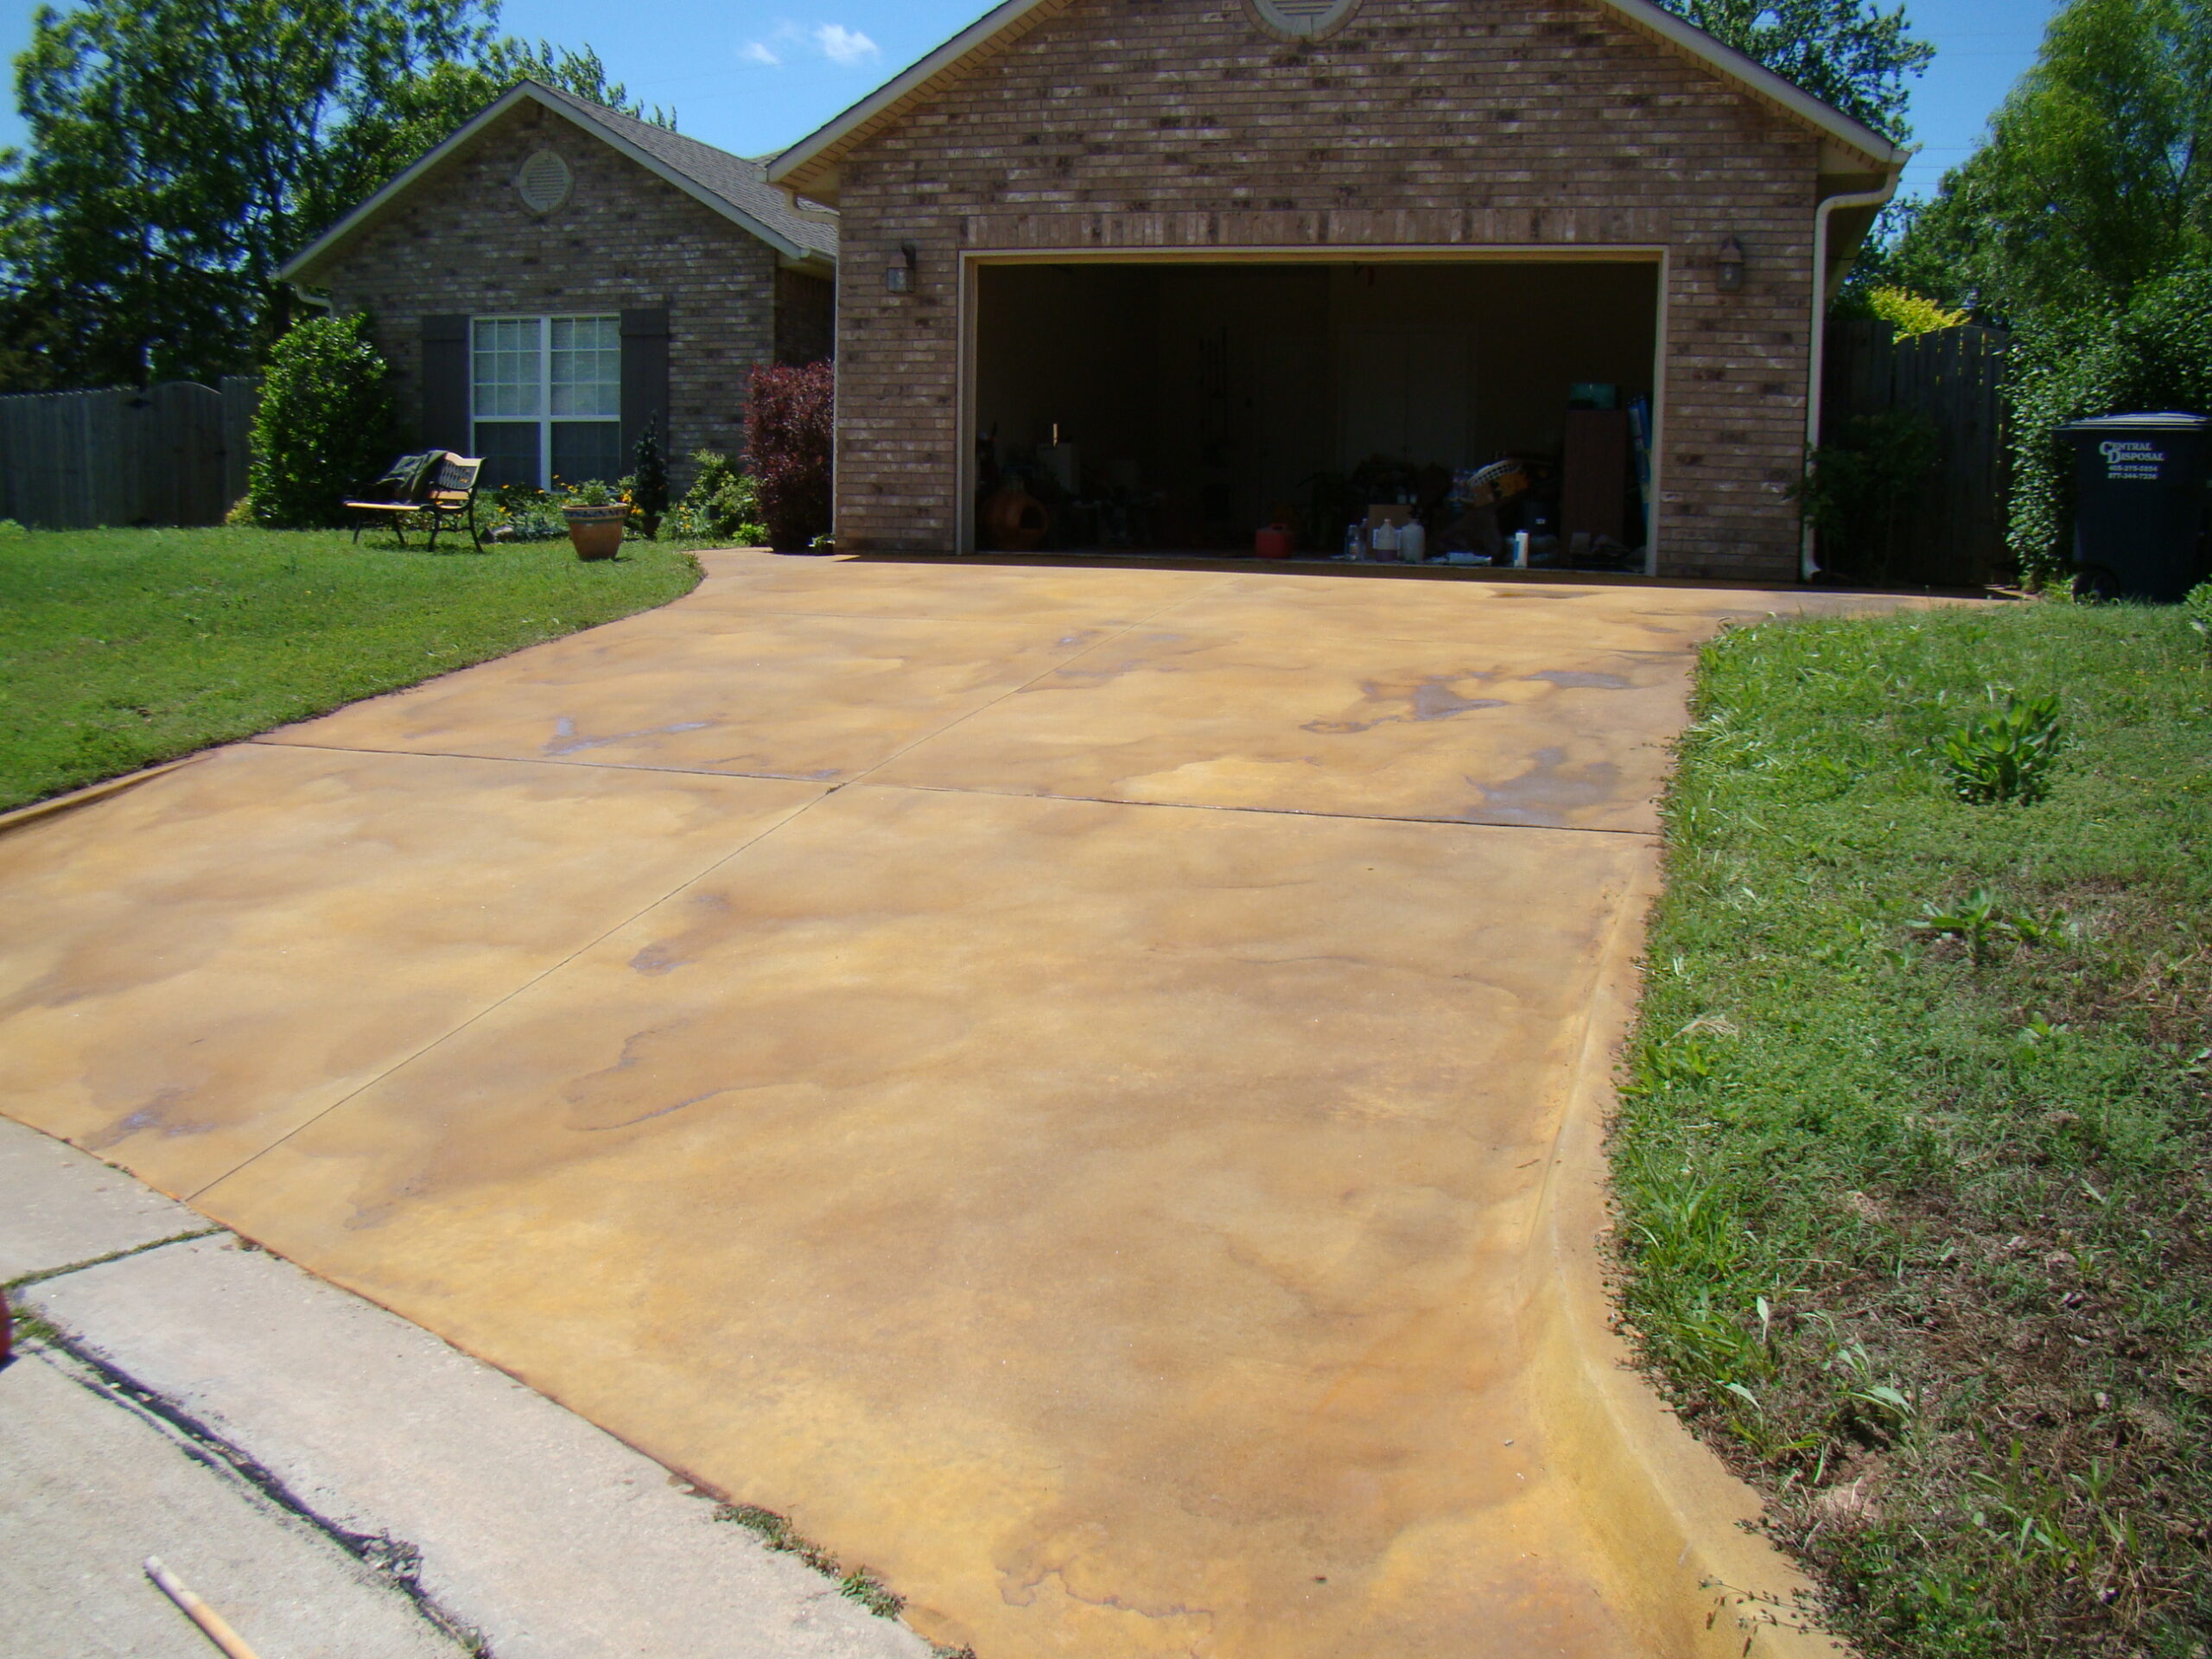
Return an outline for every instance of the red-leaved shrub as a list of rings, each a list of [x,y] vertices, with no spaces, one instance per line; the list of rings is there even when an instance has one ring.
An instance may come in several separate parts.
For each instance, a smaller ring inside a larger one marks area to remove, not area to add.
[[[773,550],[802,550],[831,529],[831,477],[834,385],[833,365],[827,359],[803,366],[764,365],[753,372],[746,401],[747,467],[757,483],[759,512]]]

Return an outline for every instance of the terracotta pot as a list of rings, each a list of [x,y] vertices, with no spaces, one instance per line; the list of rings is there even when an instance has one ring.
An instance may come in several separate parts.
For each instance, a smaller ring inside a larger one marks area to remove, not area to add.
[[[619,554],[629,508],[621,503],[602,505],[566,505],[563,510],[571,540],[578,556],[585,561],[613,558]]]
[[[993,548],[1008,551],[1032,551],[1041,544],[1049,529],[1049,517],[1042,503],[1018,488],[1008,487],[994,493],[984,505],[982,518],[987,537]]]

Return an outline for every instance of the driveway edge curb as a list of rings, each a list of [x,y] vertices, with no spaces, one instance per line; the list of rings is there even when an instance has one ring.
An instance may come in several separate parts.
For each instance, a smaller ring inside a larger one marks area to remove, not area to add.
[[[1603,1241],[1611,1224],[1606,1135],[1614,1105],[1613,1065],[1633,1021],[1640,989],[1639,962],[1647,916],[1662,883],[1655,859],[1624,893],[1592,984],[1588,1015],[1537,1213],[1525,1292],[1532,1380],[1557,1476],[1583,1496],[1580,1510],[1595,1536],[1594,1558],[1615,1563],[1626,1576],[1614,1589],[1618,1610],[1638,1619],[1653,1659],[1842,1659],[1853,1650],[1807,1622],[1814,1604],[1812,1581],[1753,1528],[1762,1513],[1762,1500],[1686,1429],[1636,1367],[1630,1346],[1616,1330]]]

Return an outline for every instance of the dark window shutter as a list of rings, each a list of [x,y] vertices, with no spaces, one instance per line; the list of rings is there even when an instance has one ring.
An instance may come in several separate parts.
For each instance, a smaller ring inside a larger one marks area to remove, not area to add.
[[[671,435],[669,407],[669,313],[665,308],[626,310],[621,313],[620,410],[624,473],[630,469],[636,444],[650,418],[658,416],[664,455],[677,453]]]
[[[422,321],[422,442],[426,448],[447,449],[473,456],[470,411],[469,318],[464,315],[426,315]]]

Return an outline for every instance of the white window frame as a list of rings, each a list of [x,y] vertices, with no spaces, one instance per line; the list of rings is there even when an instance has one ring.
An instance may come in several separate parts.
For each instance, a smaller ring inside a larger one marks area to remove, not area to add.
[[[605,423],[620,422],[619,378],[615,416],[555,416],[553,412],[551,327],[556,321],[603,321],[615,324],[620,356],[620,313],[584,313],[581,314],[493,314],[470,317],[467,335],[467,366],[469,393],[469,441],[475,447],[478,423],[534,424],[537,427],[537,467],[540,488],[552,488],[552,429],[556,423]],[[476,324],[486,322],[523,322],[537,326],[537,414],[535,417],[477,413]]]

